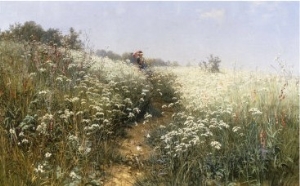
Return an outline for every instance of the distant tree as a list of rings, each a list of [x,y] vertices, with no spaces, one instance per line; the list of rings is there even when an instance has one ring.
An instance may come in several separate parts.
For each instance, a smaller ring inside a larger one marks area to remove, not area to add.
[[[100,57],[105,57],[107,52],[105,52],[107,51],[102,49],[100,50],[96,50],[95,54]]]
[[[113,60],[122,60],[122,56],[111,51],[107,51],[102,49],[100,50],[96,50],[95,54],[98,56],[103,57],[107,57]]]
[[[133,63],[135,59],[134,59],[132,51],[130,54],[130,52],[126,52],[121,55],[123,56],[121,56],[123,61],[127,60],[127,59],[132,63]]]
[[[179,66],[179,63],[177,61],[173,61],[170,65],[175,67]]]
[[[61,41],[62,43],[62,37],[63,37],[61,33],[58,29],[49,28],[47,31],[45,31],[42,37],[41,41],[44,43],[50,43],[50,42],[58,45],[59,46],[63,45],[62,44]]]
[[[68,46],[69,47],[71,48],[69,49],[82,49],[82,42],[79,38],[80,34],[81,34],[80,32],[76,32],[72,26],[69,30],[69,35],[66,35],[64,38],[64,44]]]
[[[200,62],[199,65],[201,68],[213,73],[221,72],[220,71],[219,66],[221,62],[220,58],[217,56],[215,56],[211,54],[207,59],[209,60],[207,62],[205,61]]]
[[[99,50],[96,50],[95,54],[98,56],[103,57],[107,57],[113,60],[121,60],[125,61],[128,60],[132,63],[136,62],[135,61],[135,57],[134,59],[133,54],[132,52],[126,52],[121,55],[115,53],[111,51],[107,51],[103,49]],[[159,58],[147,58],[146,56],[146,64],[149,66],[170,66],[173,64],[169,61],[167,61],[167,62]],[[178,62],[175,62],[174,64],[178,66]]]
[[[113,60],[121,60],[122,58],[120,55],[115,53],[111,51],[108,51],[107,53],[107,57]]]
[[[207,64],[205,61],[201,61],[203,62],[199,62],[199,67],[203,70],[207,70],[208,69]]]
[[[10,25],[9,30],[4,31],[0,33],[0,39],[5,39],[23,41],[33,41],[33,40],[47,44],[50,43],[54,43],[58,45],[56,46],[60,46],[65,45],[72,49],[82,49],[83,44],[81,40],[79,39],[80,33],[81,32],[76,32],[74,28],[71,27],[68,35],[63,36],[59,30],[51,28],[46,31],[40,26],[42,25],[37,24],[33,21],[28,21],[23,24],[17,23],[13,25]]]
[[[25,22],[22,26],[20,23],[16,23],[15,25],[10,25],[9,31],[4,33],[6,37],[12,38],[20,40],[32,41],[33,40],[40,41],[44,32],[43,28],[39,25],[37,24],[33,21],[27,21],[29,22]]]
[[[219,65],[221,62],[220,58],[218,56],[214,56],[211,54],[208,59],[208,63],[210,72],[220,72],[219,67]]]

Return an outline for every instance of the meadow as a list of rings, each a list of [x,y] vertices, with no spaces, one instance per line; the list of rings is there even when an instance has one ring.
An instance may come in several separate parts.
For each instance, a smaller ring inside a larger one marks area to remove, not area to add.
[[[180,96],[179,102],[181,106],[180,111],[173,114],[173,119],[170,124],[154,131],[149,142],[154,141],[159,143],[152,144],[159,151],[155,156],[154,161],[160,160],[156,167],[156,174],[150,174],[153,180],[163,180],[164,185],[273,185],[298,185],[299,172],[299,77],[293,77],[287,69],[283,69],[281,74],[269,74],[257,72],[237,71],[229,70],[218,73],[209,73],[194,67],[182,67],[178,68],[158,69],[162,72],[168,71],[177,75],[173,88],[178,91]]]
[[[22,42],[0,41],[0,48],[0,106],[0,141],[0,184],[5,185],[39,185],[104,185],[108,176],[105,169],[114,164],[122,164],[124,158],[118,151],[118,140],[126,138],[126,129],[139,123],[149,124],[154,117],[163,117],[164,110],[173,108],[173,114],[170,122],[153,129],[145,140],[155,151],[140,169],[145,173],[143,177],[137,179],[135,185],[278,185],[298,185],[299,175],[299,77],[291,76],[285,68],[281,74],[267,74],[229,70],[223,70],[219,73],[211,73],[197,67],[151,67],[150,71],[141,71],[128,61],[119,61],[95,56],[91,53],[71,50],[66,47],[59,48],[34,41]],[[153,108],[153,103],[161,107]]]

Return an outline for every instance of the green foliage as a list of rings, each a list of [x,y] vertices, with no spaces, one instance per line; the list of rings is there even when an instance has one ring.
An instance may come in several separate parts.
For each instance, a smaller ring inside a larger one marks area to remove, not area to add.
[[[50,43],[59,47],[64,46],[64,47],[68,47],[70,49],[82,49],[83,44],[81,40],[79,39],[80,33],[77,32],[71,27],[68,35],[62,35],[62,33],[57,29],[50,28],[46,31],[40,26],[42,25],[37,24],[33,21],[28,21],[23,24],[23,25],[19,23],[10,26],[9,30],[1,32],[0,36],[0,40],[23,41],[31,42],[34,41],[40,42],[44,44],[48,44]]]
[[[215,56],[211,54],[208,58],[208,59],[207,63],[206,61],[202,61],[204,62],[199,63],[199,66],[203,69],[213,73],[220,72],[219,66],[220,66],[221,61],[219,57],[217,56]]]
[[[98,50],[95,52],[95,56],[96,55],[100,57],[108,57],[109,59],[116,60],[121,60],[122,58],[120,55],[115,53],[111,51],[107,51],[102,49],[103,50]]]

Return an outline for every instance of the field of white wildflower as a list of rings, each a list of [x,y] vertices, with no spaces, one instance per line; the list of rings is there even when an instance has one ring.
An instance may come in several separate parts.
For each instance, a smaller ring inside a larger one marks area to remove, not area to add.
[[[220,73],[208,73],[196,67],[172,67],[168,68],[156,68],[157,71],[174,73],[177,77],[174,84],[175,90],[179,92],[180,98],[181,110],[173,115],[173,121],[168,125],[154,131],[149,141],[156,141],[160,138],[160,144],[151,144],[158,149],[152,163],[156,166],[150,177],[158,183],[163,183],[167,185],[209,185],[213,180],[213,184],[232,184],[236,183],[276,185],[292,185],[298,183],[299,155],[299,78],[283,74],[262,74],[257,72],[228,71]],[[143,184],[148,183],[146,180]]]
[[[156,74],[152,77],[141,71],[130,63],[122,61],[114,61],[107,58],[96,57],[81,51],[73,51],[66,48],[55,48],[54,46],[42,44],[36,41],[24,42],[0,41],[0,50],[1,61],[0,68],[0,122],[0,142],[5,145],[0,147],[0,182],[4,185],[83,185],[88,184],[101,185],[108,175],[105,175],[105,167],[121,162],[123,157],[118,153],[118,146],[117,139],[125,136],[125,128],[140,120],[146,123],[151,119],[152,115],[149,105],[152,99],[164,93],[172,96],[172,89],[169,82],[161,81],[163,77],[166,81],[169,76]]]
[[[112,60],[93,56],[82,51],[71,51],[67,47],[58,49],[52,45],[42,44],[36,41],[0,41],[0,143],[0,183],[4,185],[33,185],[103,185],[108,176],[105,169],[113,164],[122,164],[123,158],[118,151],[118,139],[126,137],[124,129],[139,122],[145,124],[149,123],[153,115],[163,116],[164,110],[173,111],[172,120],[166,125],[162,125],[147,135],[147,141],[156,151],[144,164],[145,176],[137,181],[135,185],[227,185],[241,183],[258,185],[265,183],[272,185],[295,185],[299,179],[299,88],[299,77],[293,77],[286,74],[261,74],[256,72],[224,71],[217,73],[210,73],[194,67],[158,67],[146,72],[141,71],[129,62]]]

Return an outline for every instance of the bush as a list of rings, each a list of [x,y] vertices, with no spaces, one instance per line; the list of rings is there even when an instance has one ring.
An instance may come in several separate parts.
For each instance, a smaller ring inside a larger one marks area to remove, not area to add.
[[[201,63],[199,63],[199,65],[201,68],[213,73],[220,72],[219,65],[221,62],[220,58],[216,56],[213,56],[212,54],[208,57],[208,61],[206,61],[208,62],[204,61]]]
[[[69,30],[69,34],[67,35],[62,35],[60,31],[57,29],[50,28],[46,31],[38,24],[37,24],[33,21],[28,21],[23,24],[17,23],[15,25],[11,25],[9,30],[1,32],[0,35],[0,39],[3,40],[7,40],[19,42],[20,41],[32,42],[33,41],[40,42],[44,44],[48,44],[50,43],[59,47],[63,46],[75,50],[82,49],[83,45],[82,41],[79,39],[80,33],[81,32],[76,32],[74,28],[71,27]]]

